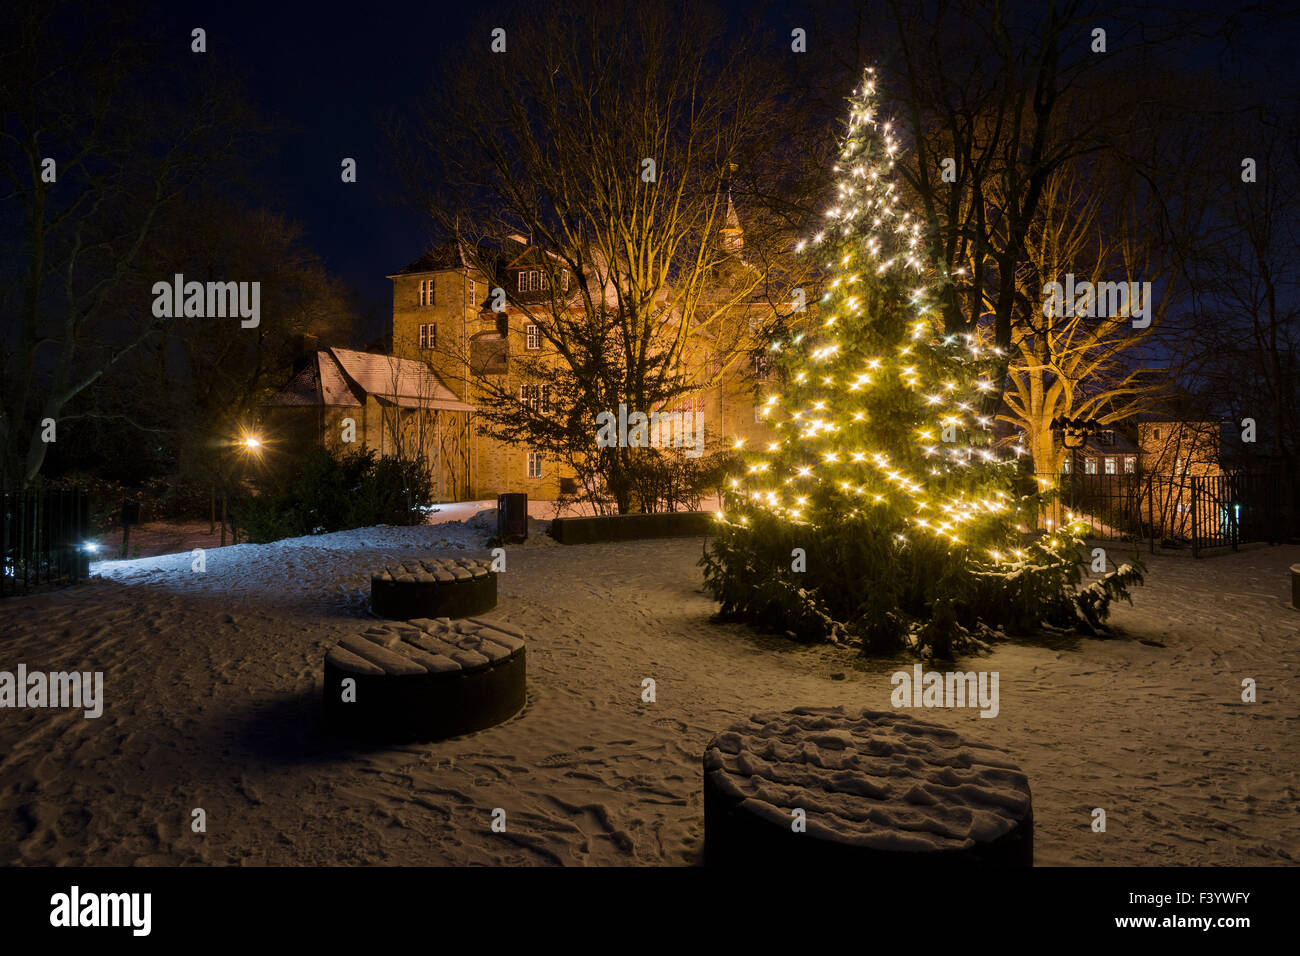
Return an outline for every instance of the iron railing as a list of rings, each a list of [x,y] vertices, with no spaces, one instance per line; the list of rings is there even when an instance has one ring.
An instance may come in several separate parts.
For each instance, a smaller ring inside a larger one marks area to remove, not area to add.
[[[1265,541],[1275,544],[1294,532],[1295,519],[1285,506],[1281,476],[1275,473],[1240,472],[1216,475],[1130,474],[1071,474],[1034,476],[1039,491],[1035,518],[1037,530],[1050,530],[1075,520],[1084,522],[1088,537],[1149,542],[1150,549],[1187,547],[1196,557],[1208,550],[1230,547],[1235,550],[1241,543]]]
[[[28,592],[33,586],[79,582],[89,577],[89,554],[82,548],[88,534],[90,501],[87,492],[79,488],[55,489],[54,488],[0,489],[0,560],[0,597]]]

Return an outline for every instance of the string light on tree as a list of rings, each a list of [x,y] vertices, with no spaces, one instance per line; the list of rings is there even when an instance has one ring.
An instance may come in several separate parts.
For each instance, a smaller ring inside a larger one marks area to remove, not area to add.
[[[936,280],[926,269],[924,223],[904,208],[894,171],[900,146],[889,123],[877,120],[874,74],[868,69],[862,86],[853,93],[839,158],[834,202],[823,212],[824,227],[794,248],[814,251],[825,267],[818,317],[806,316],[804,329],[768,345],[784,385],[761,402],[758,416],[772,428],[772,439],[744,453],[745,464],[718,518],[721,527],[705,559],[706,581],[724,605],[822,635],[851,626],[865,633],[894,633],[947,596],[948,618],[955,619],[954,601],[978,585],[978,575],[1015,575],[1035,561],[1066,570],[1073,539],[1036,542],[1029,557],[1020,555],[1013,480],[1022,447],[1003,453],[995,447],[992,418],[980,411],[996,384],[998,349],[988,347],[976,333],[953,335],[941,326]],[[789,579],[788,555],[791,543],[830,563],[820,579],[814,561],[796,582]],[[836,569],[833,562],[858,562],[861,567]],[[1061,588],[1074,581],[1063,571]],[[807,585],[821,579],[822,590]]]

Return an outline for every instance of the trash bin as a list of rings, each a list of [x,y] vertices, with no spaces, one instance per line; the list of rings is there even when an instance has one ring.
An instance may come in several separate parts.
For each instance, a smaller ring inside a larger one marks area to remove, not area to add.
[[[518,543],[526,540],[528,534],[527,517],[528,496],[524,493],[498,494],[497,502],[498,514],[498,535],[504,543]]]

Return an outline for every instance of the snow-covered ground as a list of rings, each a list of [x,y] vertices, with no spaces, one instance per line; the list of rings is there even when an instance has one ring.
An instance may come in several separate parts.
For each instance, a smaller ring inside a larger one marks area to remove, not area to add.
[[[318,730],[323,654],[342,636],[365,625],[369,571],[395,559],[440,554],[486,557],[491,514],[460,524],[489,502],[444,508],[429,527],[367,529],[283,542],[208,550],[201,574],[189,554],[100,564],[88,585],[0,603],[0,670],[103,670],[106,702],[98,720],[67,710],[0,709],[0,863],[131,864],[686,864],[698,862],[702,839],[701,756],[710,738],[751,713],[805,706],[890,709],[891,674],[912,662],[867,660],[831,647],[804,647],[708,619],[715,608],[700,586],[701,538],[561,547],[535,531],[526,545],[509,547],[495,618],[528,633],[528,706],[508,723],[450,742],[369,750],[347,749]],[[999,644],[990,656],[962,662],[962,668],[1000,672],[998,716],[983,719],[976,708],[915,713],[1012,752],[1029,779],[1034,799],[1036,861],[1043,864],[1288,864],[1300,861],[1300,612],[1289,607],[1289,565],[1300,562],[1300,547],[1263,547],[1197,561],[1182,556],[1149,558],[1148,584],[1113,615],[1120,639]],[[1244,678],[1257,681],[1258,703],[1240,701]],[[207,833],[191,832],[193,809],[206,810]],[[1107,811],[1106,832],[1091,831],[1094,807]],[[642,702],[643,679],[656,681],[656,702]],[[506,832],[491,831],[495,808],[506,811]]]

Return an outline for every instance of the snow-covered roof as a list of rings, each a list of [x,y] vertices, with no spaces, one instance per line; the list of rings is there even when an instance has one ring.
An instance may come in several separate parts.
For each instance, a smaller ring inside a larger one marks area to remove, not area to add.
[[[331,347],[328,352],[350,382],[365,392],[402,407],[473,411],[473,407],[460,401],[428,364],[383,354],[363,352]]]
[[[319,406],[358,407],[363,405],[364,393],[354,392],[336,363],[327,351],[317,351],[285,387],[261,404],[276,407],[315,407]]]
[[[310,361],[282,390],[262,404],[269,406],[286,407],[362,407],[367,393],[382,402],[405,408],[418,408],[473,412],[473,406],[461,402],[431,367],[424,363],[382,354],[332,348],[315,352]]]

